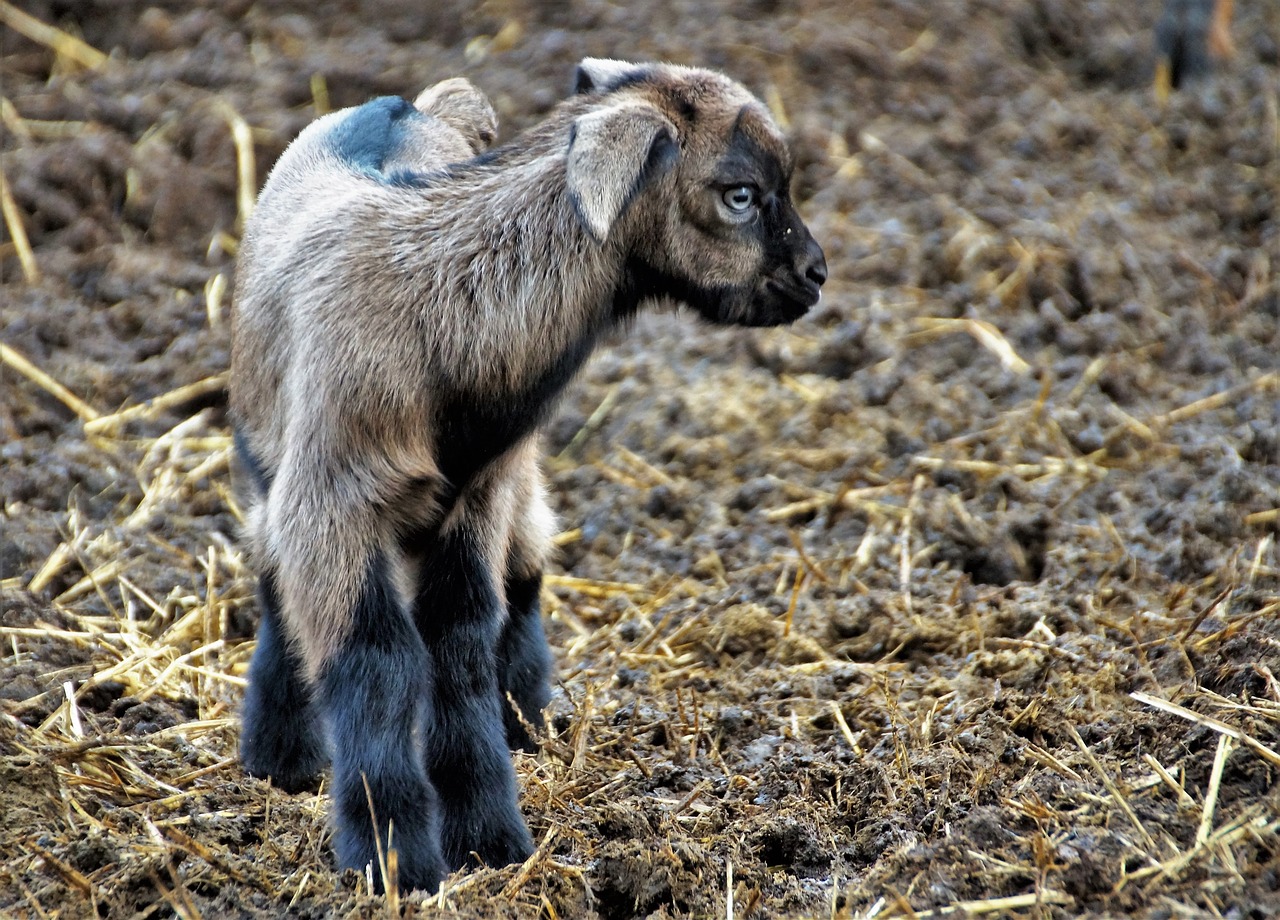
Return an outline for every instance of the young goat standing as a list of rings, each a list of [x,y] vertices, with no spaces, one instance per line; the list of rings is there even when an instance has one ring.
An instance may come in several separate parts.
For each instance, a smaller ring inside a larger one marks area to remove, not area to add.
[[[713,323],[762,326],[791,322],[817,302],[827,272],[823,255],[789,200],[792,158],[764,106],[736,82],[707,70],[587,59],[577,69],[576,94],[512,143],[468,160],[493,135],[492,109],[468,83],[452,80],[423,94],[417,108],[390,97],[328,116],[307,128],[274,166],[244,238],[237,283],[231,398],[240,455],[253,480],[249,534],[260,583],[262,621],[245,704],[242,757],[248,771],[290,789],[304,785],[332,759],[337,851],[341,865],[362,868],[390,845],[397,850],[400,886],[434,890],[444,872],[475,859],[494,866],[525,859],[533,848],[520,814],[508,748],[533,746],[521,722],[540,727],[550,664],[537,601],[551,526],[537,463],[536,430],[601,335],[654,299],[674,298]]]

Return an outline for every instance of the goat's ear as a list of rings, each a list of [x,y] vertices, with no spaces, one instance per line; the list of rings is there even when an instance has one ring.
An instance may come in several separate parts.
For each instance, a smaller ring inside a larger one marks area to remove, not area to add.
[[[638,69],[639,65],[613,59],[585,58],[576,66],[573,83],[573,93],[577,95],[603,91]]]
[[[674,125],[654,107],[639,103],[628,103],[586,113],[574,123],[570,139],[566,170],[568,191],[579,220],[597,243],[603,244],[614,224],[634,199],[645,187],[670,170],[680,156]]]

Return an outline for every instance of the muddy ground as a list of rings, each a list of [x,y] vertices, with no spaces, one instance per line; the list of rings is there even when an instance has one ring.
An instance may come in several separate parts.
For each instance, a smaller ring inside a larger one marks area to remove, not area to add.
[[[724,68],[766,98],[795,139],[797,200],[826,251],[832,275],[819,309],[785,331],[711,330],[674,311],[650,313],[585,371],[546,435],[548,479],[564,532],[544,600],[559,680],[541,753],[517,758],[524,810],[541,848],[529,865],[455,874],[438,897],[406,899],[406,913],[476,917],[854,917],[1002,912],[1030,916],[1271,917],[1280,907],[1280,119],[1280,4],[1237,3],[1234,58],[1160,106],[1150,89],[1155,2],[707,0],[617,5],[595,0],[444,2],[26,0],[23,9],[110,57],[10,28],[3,33],[3,171],[16,208],[2,247],[0,447],[3,594],[0,741],[0,915],[24,917],[383,917],[393,910],[354,873],[336,874],[327,841],[325,790],[289,796],[245,775],[235,761],[238,707],[257,614],[230,482],[225,379],[240,200],[315,113],[465,73],[494,98],[507,139],[553,105],[583,55],[659,58]]]

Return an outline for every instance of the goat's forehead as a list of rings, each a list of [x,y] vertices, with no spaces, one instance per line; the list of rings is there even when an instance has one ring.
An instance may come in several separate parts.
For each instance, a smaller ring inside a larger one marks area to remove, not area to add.
[[[727,143],[737,136],[745,135],[760,152],[776,158],[786,168],[790,163],[790,153],[785,137],[774,121],[765,105],[741,84],[717,72],[669,66],[652,73],[651,81],[636,88],[661,107],[669,108],[673,119],[718,136]]]
[[[709,155],[711,163],[704,161],[703,165],[717,181],[732,183],[747,181],[757,183],[763,188],[773,190],[784,189],[789,183],[793,166],[789,152],[779,133],[765,115],[763,122],[752,106],[742,108],[728,127],[715,131],[716,139],[710,149],[703,147],[704,156]]]
[[[744,107],[760,104],[756,97],[740,84],[718,73],[698,70],[679,70],[668,75],[666,80],[657,81],[656,86],[662,93],[690,110],[695,120],[712,119],[735,119]]]
[[[764,105],[753,99],[739,110],[734,126],[735,133],[744,136],[760,151],[761,155],[774,158],[785,172],[789,172],[791,167],[791,154],[784,135],[775,123]]]

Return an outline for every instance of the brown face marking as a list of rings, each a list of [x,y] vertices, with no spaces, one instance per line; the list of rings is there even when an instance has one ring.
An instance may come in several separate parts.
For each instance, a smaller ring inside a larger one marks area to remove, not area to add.
[[[751,142],[761,159],[770,161],[775,164],[780,174],[780,184],[776,188],[780,191],[785,189],[790,180],[794,165],[792,154],[783,137],[759,102],[753,102],[745,105],[740,109],[734,129]]]
[[[749,104],[743,107],[736,118],[725,154],[714,169],[713,180],[717,185],[727,188],[742,184],[753,185],[762,193],[786,194],[790,179],[790,163],[783,159],[786,154],[785,148],[779,148],[771,133],[758,131],[758,117]]]

